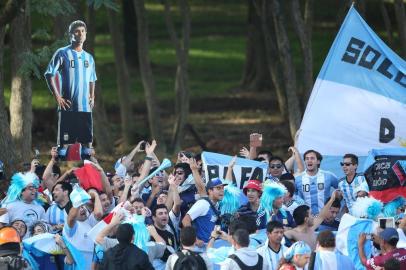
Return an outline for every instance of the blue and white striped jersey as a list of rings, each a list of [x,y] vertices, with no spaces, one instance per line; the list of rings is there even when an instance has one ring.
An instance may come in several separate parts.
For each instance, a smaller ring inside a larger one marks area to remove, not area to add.
[[[93,58],[90,54],[83,50],[80,52],[74,51],[70,45],[65,47],[61,48],[56,51],[49,64],[45,73],[45,77],[48,77],[48,81],[50,89],[55,89],[62,97],[71,101],[72,102],[70,111],[87,112],[91,112],[91,108],[89,102],[89,98],[90,92],[89,83],[97,80],[95,68],[95,63]]]
[[[348,182],[346,177],[344,177],[339,180],[338,189],[342,191],[343,192],[343,196],[348,209],[350,210],[353,204],[356,200],[356,196],[358,191],[361,190],[368,192],[369,192],[369,188],[365,178],[363,174],[356,174],[352,182],[350,183]]]
[[[67,213],[65,209],[66,208],[61,208],[54,202],[47,210],[45,216],[47,217],[45,218],[48,224],[53,225],[64,224],[66,219],[67,219]]]
[[[305,202],[311,209],[312,214],[315,215],[319,214],[320,210],[324,207],[326,199],[330,197],[332,192],[332,188],[338,188],[338,179],[333,173],[319,169],[317,175],[313,176],[308,175],[306,171],[295,177],[296,192],[298,196],[304,200]]]

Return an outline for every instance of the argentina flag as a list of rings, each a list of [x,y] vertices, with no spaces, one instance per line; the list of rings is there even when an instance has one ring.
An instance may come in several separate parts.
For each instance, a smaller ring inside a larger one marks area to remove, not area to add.
[[[336,37],[314,85],[301,125],[298,141],[298,146],[301,153],[313,148],[323,154],[322,168],[332,171],[338,175],[342,175],[339,163],[345,153],[353,153],[361,157],[360,164],[362,164],[370,149],[391,148],[406,146],[406,62],[394,52],[379,38],[358,13],[355,8],[351,7]]]
[[[357,218],[353,216],[348,214],[344,214],[341,220],[336,236],[336,250],[342,254],[349,257],[354,264],[356,270],[364,270],[365,268],[362,264],[359,257],[358,248],[358,239],[360,234],[363,233],[371,234],[376,230],[377,226],[376,222],[370,219],[365,219]],[[372,245],[371,241],[366,241],[364,248],[365,253],[368,258],[372,252]]]

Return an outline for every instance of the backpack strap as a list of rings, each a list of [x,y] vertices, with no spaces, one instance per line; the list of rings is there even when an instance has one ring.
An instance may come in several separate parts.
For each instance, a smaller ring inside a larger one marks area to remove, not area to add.
[[[263,258],[262,256],[258,254],[258,260],[256,264],[252,266],[248,266],[242,262],[238,256],[234,254],[233,254],[229,256],[229,258],[236,262],[240,269],[243,270],[261,270],[263,267]]]
[[[211,208],[217,217],[219,222],[221,218],[221,214],[216,208],[208,197],[202,197],[204,198],[200,198],[200,200],[206,200],[209,204]]]

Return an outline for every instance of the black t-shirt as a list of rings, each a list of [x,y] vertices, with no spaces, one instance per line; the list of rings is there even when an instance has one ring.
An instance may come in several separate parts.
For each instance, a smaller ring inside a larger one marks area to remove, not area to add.
[[[176,252],[176,239],[173,233],[167,230],[162,230],[154,226],[155,227],[157,232],[163,239],[166,243],[166,245],[171,246]],[[164,253],[161,259],[162,260],[166,262],[168,258],[172,253],[167,248]],[[156,241],[152,238],[151,236],[151,240],[154,241]]]

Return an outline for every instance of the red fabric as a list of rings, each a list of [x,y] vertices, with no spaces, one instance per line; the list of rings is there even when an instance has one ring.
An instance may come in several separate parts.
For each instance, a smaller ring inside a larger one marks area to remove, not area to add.
[[[102,185],[100,172],[92,165],[90,164],[85,164],[84,166],[80,168],[75,170],[74,173],[78,179],[80,184],[84,190],[88,190],[90,188],[94,188],[98,190],[98,191],[102,191],[103,189]]]
[[[286,264],[284,264],[278,269],[281,270],[295,270],[296,268],[294,265],[285,263]]]
[[[387,189],[383,191],[370,191],[369,193],[372,197],[381,201],[384,203],[390,202],[400,196],[406,198],[406,187],[395,187],[397,188],[393,188]]]
[[[398,259],[396,260],[400,261],[401,265],[400,269],[406,269],[406,249],[402,248],[400,248],[389,252],[384,255],[377,256],[368,260],[367,261],[367,269],[370,270],[376,269],[377,266],[383,267],[385,262],[390,259],[393,258]]]
[[[69,145],[67,150],[66,161],[77,161],[81,160],[81,144],[79,143],[74,143],[76,144]]]

